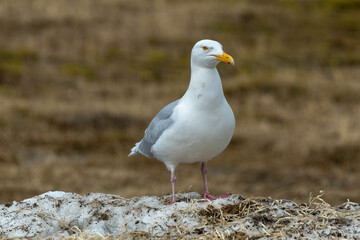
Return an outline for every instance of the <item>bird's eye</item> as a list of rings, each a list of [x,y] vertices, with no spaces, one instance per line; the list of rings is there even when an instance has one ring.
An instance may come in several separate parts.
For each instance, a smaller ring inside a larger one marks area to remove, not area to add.
[[[209,50],[208,49],[208,47],[204,46],[201,48],[205,51]]]

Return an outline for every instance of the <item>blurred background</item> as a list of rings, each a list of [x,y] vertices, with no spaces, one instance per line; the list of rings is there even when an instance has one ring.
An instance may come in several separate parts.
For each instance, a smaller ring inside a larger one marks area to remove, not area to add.
[[[168,103],[181,97],[188,87],[190,73],[190,50],[198,40],[207,38],[219,41],[236,62],[235,67],[224,64],[218,65],[227,99],[233,109],[236,119],[236,128],[231,144],[221,155],[209,162],[208,178],[210,191],[216,195],[227,191],[248,196],[267,196],[290,199],[299,202],[307,200],[311,192],[316,196],[321,189],[325,191],[324,199],[333,204],[339,204],[348,200],[360,202],[360,2],[356,0],[281,0],[205,1],[155,0],[151,1],[129,0],[67,0],[59,1],[37,0],[2,0],[0,7],[0,203],[22,199],[53,190],[69,191],[78,193],[97,192],[117,194],[127,197],[147,195],[162,195],[171,193],[170,174],[161,162],[141,156],[126,157],[133,145],[143,137],[144,131],[154,115]],[[203,191],[199,163],[178,166],[176,192]]]

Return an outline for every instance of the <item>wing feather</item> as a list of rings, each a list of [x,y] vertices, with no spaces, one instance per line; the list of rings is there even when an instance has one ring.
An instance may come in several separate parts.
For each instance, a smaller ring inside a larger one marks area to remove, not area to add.
[[[151,151],[152,146],[153,146],[162,134],[163,132],[172,126],[174,122],[171,116],[173,113],[174,109],[178,103],[180,101],[178,100],[169,104],[165,107],[153,118],[145,132],[144,138],[142,139],[137,148],[138,152],[148,157],[152,157],[154,156],[152,152]]]

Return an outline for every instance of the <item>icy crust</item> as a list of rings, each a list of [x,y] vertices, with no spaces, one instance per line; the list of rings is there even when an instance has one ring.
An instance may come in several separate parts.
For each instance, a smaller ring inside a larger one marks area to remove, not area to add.
[[[177,203],[170,205],[165,204],[169,197],[146,196],[127,199],[116,195],[93,193],[82,196],[74,193],[58,192],[48,192],[26,200],[0,205],[0,239],[15,238],[48,238],[59,239],[77,236],[89,236],[101,239],[132,238],[166,238],[170,237],[183,238],[240,238],[244,237],[257,238],[265,237],[272,239],[299,238],[303,237],[313,239],[326,238],[360,239],[360,204],[349,202],[333,208],[319,197],[310,198],[310,202],[299,205],[287,200],[273,200],[269,198],[245,198],[240,195],[233,195],[225,199],[221,199],[211,202],[202,200],[198,193],[191,193],[177,194]]]

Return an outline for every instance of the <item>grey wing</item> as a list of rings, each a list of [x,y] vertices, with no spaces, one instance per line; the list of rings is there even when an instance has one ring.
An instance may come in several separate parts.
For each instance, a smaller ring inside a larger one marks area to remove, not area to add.
[[[179,100],[178,100],[169,104],[160,111],[153,119],[146,130],[144,138],[143,138],[138,147],[139,152],[148,157],[154,157],[154,156],[151,151],[151,148],[156,142],[164,131],[170,127],[175,122],[170,118],[176,105],[178,104]]]

